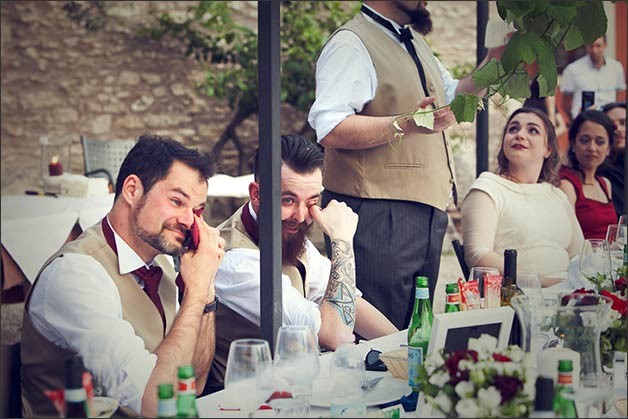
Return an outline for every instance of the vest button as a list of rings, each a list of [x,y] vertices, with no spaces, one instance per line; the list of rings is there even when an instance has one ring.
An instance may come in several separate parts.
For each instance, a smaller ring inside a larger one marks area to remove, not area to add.
[[[435,88],[433,84],[430,84],[428,87],[428,89],[430,92],[434,92],[435,90]]]

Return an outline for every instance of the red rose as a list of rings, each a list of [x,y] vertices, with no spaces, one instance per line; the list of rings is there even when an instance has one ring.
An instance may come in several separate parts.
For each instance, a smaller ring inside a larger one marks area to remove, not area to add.
[[[507,356],[497,353],[493,353],[492,358],[497,362],[512,362],[512,359]]]
[[[561,301],[561,305],[565,306],[572,300],[576,300],[576,306],[580,306],[595,305],[599,303],[598,299],[595,295],[595,290],[587,290],[583,288],[579,289],[573,291],[573,292],[562,297]]]
[[[619,291],[624,296],[626,296],[626,291],[628,287],[628,280],[624,277],[622,276],[615,280],[615,289]]]
[[[605,290],[603,290],[599,293],[602,295],[608,297],[612,299],[612,304],[611,308],[619,313],[623,318],[628,311],[628,301],[620,297]]]

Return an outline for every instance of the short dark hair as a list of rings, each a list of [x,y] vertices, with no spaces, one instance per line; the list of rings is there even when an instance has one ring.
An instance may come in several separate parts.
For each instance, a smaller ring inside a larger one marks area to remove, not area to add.
[[[188,148],[172,138],[151,134],[144,134],[138,138],[137,142],[127,155],[120,168],[116,183],[115,194],[115,200],[120,195],[125,179],[130,175],[134,174],[140,178],[145,195],[152,188],[155,183],[166,178],[174,162],[178,161],[197,171],[200,179],[206,180],[215,174],[216,162],[212,153],[201,153],[194,149]]]
[[[555,186],[559,186],[560,182],[559,174],[560,162],[560,158],[554,124],[550,120],[546,113],[536,108],[523,107],[514,111],[508,119],[503,130],[500,149],[497,157],[498,165],[497,173],[502,174],[506,173],[508,168],[508,161],[503,150],[503,142],[510,122],[517,114],[524,113],[530,113],[539,117],[542,121],[545,127],[547,135],[547,143],[550,150],[550,155],[544,160],[539,177],[538,183],[547,182]]]
[[[618,101],[614,102],[612,102],[607,104],[602,107],[602,111],[606,114],[610,111],[616,108],[622,108],[626,109],[627,107],[626,102]]]
[[[302,174],[310,173],[317,169],[323,170],[324,162],[324,155],[320,145],[300,135],[283,135],[281,138],[281,156],[282,162],[296,172]],[[259,147],[255,155],[253,168],[255,181],[259,181]]]
[[[582,172],[579,166],[579,164],[574,151],[574,145],[576,137],[581,127],[585,122],[590,121],[600,125],[606,130],[609,140],[609,145],[612,150],[615,129],[613,123],[609,117],[604,112],[597,110],[584,110],[574,120],[571,125],[568,132],[569,144],[569,148],[567,154],[569,165],[575,170]]]

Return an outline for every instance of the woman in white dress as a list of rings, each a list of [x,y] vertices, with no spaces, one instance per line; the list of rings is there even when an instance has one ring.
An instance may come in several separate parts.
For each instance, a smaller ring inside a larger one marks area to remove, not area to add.
[[[498,168],[496,173],[484,172],[474,182],[462,205],[462,221],[465,258],[469,267],[478,266],[494,267],[503,272],[503,253],[505,249],[512,248],[518,251],[518,273],[540,274],[544,286],[556,284],[560,278],[566,278],[570,259],[579,253],[583,244],[583,235],[573,208],[562,191],[557,187],[560,183],[558,173],[560,165],[557,141],[554,126],[543,112],[530,108],[520,108],[513,112],[506,124],[498,157]]]

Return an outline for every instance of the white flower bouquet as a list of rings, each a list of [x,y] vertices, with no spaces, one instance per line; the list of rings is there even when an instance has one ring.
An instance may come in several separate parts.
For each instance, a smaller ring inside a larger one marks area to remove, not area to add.
[[[535,390],[535,377],[528,356],[515,344],[503,350],[497,350],[497,339],[484,333],[479,339],[470,338],[468,349],[445,354],[437,351],[428,357],[419,372],[419,379],[426,401],[434,408],[449,418],[463,417],[470,418],[527,417],[531,413]]]

